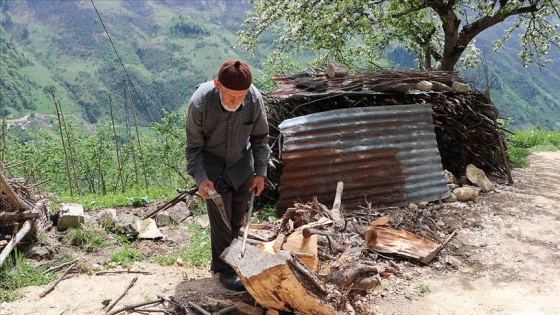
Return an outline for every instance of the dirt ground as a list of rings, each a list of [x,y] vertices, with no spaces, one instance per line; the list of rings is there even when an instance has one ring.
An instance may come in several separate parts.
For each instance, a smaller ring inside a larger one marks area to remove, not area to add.
[[[382,285],[368,294],[375,306],[371,313],[380,315],[405,314],[560,314],[560,214],[560,151],[534,154],[530,157],[530,168],[513,170],[514,186],[497,184],[497,191],[480,195],[474,206],[458,202],[446,204],[436,217],[444,221],[447,228],[457,230],[457,234],[440,254],[428,266],[397,260],[400,271],[397,275],[382,280]],[[93,276],[75,274],[61,281],[53,291],[43,298],[38,297],[49,285],[24,287],[25,298],[0,305],[0,315],[17,315],[103,314],[102,300],[117,298],[136,275],[139,279],[113,310],[125,305],[156,299],[157,295],[183,297],[210,294],[226,298],[236,296],[241,299],[251,298],[247,293],[236,293],[221,288],[216,277],[212,276],[207,267],[201,268],[174,266],[164,267],[146,262],[134,264],[132,270],[149,271],[151,275],[125,274],[110,274]],[[181,227],[162,231],[168,238],[162,242],[143,241],[137,245],[146,257],[178,250],[190,235],[187,228]],[[83,259],[91,263],[102,263],[109,251],[92,254],[84,255]]]

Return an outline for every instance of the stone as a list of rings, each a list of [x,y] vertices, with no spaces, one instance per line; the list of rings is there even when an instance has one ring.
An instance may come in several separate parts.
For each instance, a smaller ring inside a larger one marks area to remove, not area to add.
[[[138,239],[151,239],[151,240],[163,238],[164,236],[159,230],[154,219],[150,218],[146,219],[141,221],[141,227],[140,232],[138,235]]]
[[[105,228],[114,229],[115,226],[118,219],[116,211],[116,209],[112,208],[108,208],[100,211],[97,214],[98,221],[101,226]]]
[[[156,225],[158,228],[168,226],[174,223],[174,221],[171,217],[169,212],[165,211],[161,211],[156,214],[155,219]]]
[[[416,212],[419,208],[416,204],[412,203],[409,203],[407,207],[410,210]]]
[[[423,91],[428,92],[432,90],[433,84],[431,82],[427,81],[420,81],[417,85],[416,89]]]
[[[141,229],[141,222],[139,218],[132,214],[124,214],[119,216],[117,221],[115,225],[115,231],[122,234],[126,234],[132,236],[136,236],[140,233]]]
[[[195,220],[196,223],[203,229],[209,226],[210,225],[208,215],[204,214],[206,215],[201,215],[196,217]]]
[[[466,175],[470,182],[479,187],[480,187],[482,192],[488,192],[494,190],[494,185],[487,177],[483,170],[482,170],[478,168],[474,165],[473,164],[469,164],[466,168]]]
[[[447,170],[444,170],[444,174],[446,182],[446,184],[455,184],[457,183],[457,179],[454,175],[454,174]]]
[[[464,93],[468,92],[468,84],[459,82],[453,82],[452,84],[452,88],[454,92],[460,93]]]
[[[459,269],[461,267],[462,263],[460,260],[455,257],[450,255],[446,255],[444,258],[445,263],[455,269]]]
[[[419,203],[418,206],[419,209],[424,209],[428,208],[429,204],[429,202],[427,201],[423,201]]]
[[[453,193],[456,197],[458,202],[459,201],[465,202],[470,200],[475,202],[478,196],[478,191],[477,189],[465,186],[466,187],[460,187],[453,190]]]
[[[82,226],[85,222],[83,205],[74,203],[62,203],[60,205],[59,218],[58,216],[57,229],[60,231],[64,231],[70,228],[78,228]]]
[[[182,222],[189,217],[193,216],[192,210],[189,208],[195,208],[198,206],[196,200],[192,198],[196,197],[187,197],[187,205],[182,202],[176,204],[172,207],[169,210],[169,215],[171,219],[175,222],[180,223]]]
[[[451,193],[449,197],[446,198],[442,201],[447,203],[456,202],[457,200],[457,198],[455,194],[453,193]]]

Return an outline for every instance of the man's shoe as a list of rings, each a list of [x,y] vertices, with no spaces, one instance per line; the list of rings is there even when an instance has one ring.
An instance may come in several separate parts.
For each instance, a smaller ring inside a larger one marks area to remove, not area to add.
[[[233,271],[225,271],[220,273],[219,280],[223,285],[226,288],[230,290],[239,291],[245,291],[245,289],[240,279],[237,274]]]

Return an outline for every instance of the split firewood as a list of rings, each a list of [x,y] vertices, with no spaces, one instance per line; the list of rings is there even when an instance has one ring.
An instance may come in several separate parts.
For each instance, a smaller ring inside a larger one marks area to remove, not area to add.
[[[380,253],[389,254],[411,259],[426,264],[430,262],[437,254],[441,250],[441,245],[412,233],[405,230],[396,230],[390,227],[383,225],[376,225],[374,221],[364,235],[366,246],[375,251]]]
[[[285,242],[282,247],[283,250],[288,251],[294,251],[294,254],[298,255],[298,253],[311,254],[309,255],[299,255],[301,259],[311,270],[316,271],[318,267],[318,248],[317,244],[318,240],[318,235],[308,235],[304,236],[303,230],[296,230],[295,232],[288,236]]]
[[[285,234],[281,233],[280,233],[275,240],[267,242],[263,242],[257,245],[257,249],[258,248],[262,250],[271,254],[276,254],[281,248],[285,240],[286,236]]]
[[[291,258],[280,255],[272,255],[249,245],[245,249],[244,257],[240,259],[241,245],[241,240],[235,239],[231,245],[222,253],[221,258],[235,270],[250,295],[263,307],[284,311],[297,311],[303,314],[336,314],[334,309],[320,292],[309,291],[314,285],[305,285],[299,281],[303,278],[297,276],[287,262]]]

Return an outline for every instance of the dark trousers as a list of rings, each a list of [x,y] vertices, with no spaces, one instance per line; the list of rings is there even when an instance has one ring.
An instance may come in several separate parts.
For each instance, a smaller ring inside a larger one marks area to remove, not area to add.
[[[252,176],[235,191],[227,175],[225,175],[213,181],[217,192],[222,196],[225,210],[232,228],[231,232],[223,221],[218,208],[211,199],[206,201],[211,231],[211,242],[212,254],[211,271],[216,273],[228,270],[232,268],[220,258],[221,253],[230,245],[234,238],[238,236],[251,194],[249,189],[255,176]]]

